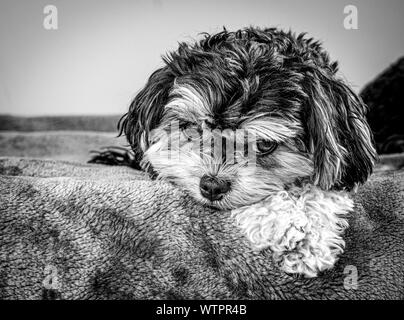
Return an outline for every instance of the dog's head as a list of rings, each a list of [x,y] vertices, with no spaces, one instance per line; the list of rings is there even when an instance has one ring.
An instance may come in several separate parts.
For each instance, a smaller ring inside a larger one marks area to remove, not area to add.
[[[319,186],[322,190],[339,189],[349,190],[365,181],[371,172],[376,155],[370,130],[365,118],[366,106],[344,81],[337,77],[337,63],[331,61],[319,43],[307,38],[303,34],[298,36],[275,29],[264,29],[249,28],[235,32],[224,31],[214,35],[205,35],[204,39],[194,44],[181,43],[178,49],[164,58],[165,66],[153,73],[144,88],[138,93],[120,124],[142,166],[162,178],[181,186],[202,203],[226,210],[253,203],[294,185],[308,183]]]

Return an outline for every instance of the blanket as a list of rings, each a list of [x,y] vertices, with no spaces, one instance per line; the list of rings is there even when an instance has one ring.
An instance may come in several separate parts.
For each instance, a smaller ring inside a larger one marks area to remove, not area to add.
[[[0,299],[404,299],[404,260],[403,171],[386,172],[382,175],[374,175],[355,195],[355,210],[348,215],[349,227],[345,232],[346,248],[334,268],[323,272],[313,279],[284,273],[274,264],[270,250],[254,250],[234,221],[230,212],[217,211],[197,204],[181,190],[161,181],[152,181],[142,173],[128,168],[23,158],[1,157],[0,162]]]

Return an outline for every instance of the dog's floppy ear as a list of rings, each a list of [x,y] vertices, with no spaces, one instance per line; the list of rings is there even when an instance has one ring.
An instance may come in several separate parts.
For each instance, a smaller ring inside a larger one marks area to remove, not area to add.
[[[329,70],[325,71],[313,67],[306,75],[305,90],[307,94],[305,109],[307,130],[309,135],[308,139],[309,149],[312,154],[315,168],[313,182],[326,190],[332,188],[343,188],[350,190],[360,183],[364,183],[372,172],[376,156],[376,152],[374,147],[373,136],[366,120],[366,114],[367,108],[359,96],[354,93],[350,87],[341,80],[336,78],[335,73]]]
[[[144,151],[147,149],[149,142],[149,135],[154,128],[159,124],[163,113],[164,106],[168,100],[169,92],[172,86],[175,77],[168,69],[167,67],[163,67],[154,72],[150,77],[146,85],[136,96],[131,103],[128,111],[120,120],[118,125],[119,133],[124,133],[128,140],[135,155],[135,162],[139,164],[143,156]]]

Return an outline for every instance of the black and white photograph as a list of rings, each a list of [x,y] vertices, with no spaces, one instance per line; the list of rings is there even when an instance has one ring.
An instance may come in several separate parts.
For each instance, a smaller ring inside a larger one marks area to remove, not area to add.
[[[150,301],[145,318],[162,319],[235,317],[252,319],[255,300],[266,300],[255,308],[268,309],[275,300],[404,300],[404,0],[285,0],[207,0],[0,0],[0,300],[133,300],[132,307]]]

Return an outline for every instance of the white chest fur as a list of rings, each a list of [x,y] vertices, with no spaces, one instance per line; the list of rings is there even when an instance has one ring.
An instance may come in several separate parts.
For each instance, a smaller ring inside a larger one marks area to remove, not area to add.
[[[343,251],[345,243],[341,235],[348,226],[346,214],[353,209],[353,201],[349,198],[348,193],[340,191],[325,191],[311,185],[306,185],[305,187],[288,191],[282,191],[256,204],[233,210],[232,214],[239,226],[244,232],[254,248],[258,250],[268,248],[272,251],[274,260],[281,269],[287,273],[302,274],[308,277],[315,277],[319,272],[333,267],[338,257]]]

